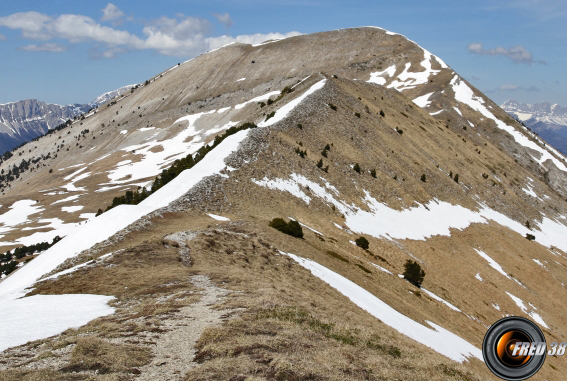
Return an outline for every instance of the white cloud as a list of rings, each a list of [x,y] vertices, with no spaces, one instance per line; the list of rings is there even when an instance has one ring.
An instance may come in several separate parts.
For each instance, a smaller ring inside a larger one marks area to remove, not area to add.
[[[28,45],[20,48],[21,50],[37,52],[39,51],[54,52],[63,52],[67,50],[67,47],[64,45],[53,43],[46,43],[44,44],[39,44],[41,45],[34,44]]]
[[[213,16],[221,23],[226,27],[228,28],[232,26],[233,24],[233,22],[229,14],[227,13],[222,14],[214,13],[213,12]]]
[[[215,49],[231,42],[237,42],[255,44],[272,39],[279,39],[299,35],[299,32],[256,34],[252,35],[207,37],[211,29],[211,22],[205,19],[190,17],[178,13],[175,18],[163,17],[146,22],[142,32],[144,36],[138,36],[129,32],[100,24],[88,16],[72,14],[66,14],[54,17],[31,11],[0,17],[0,27],[5,27],[16,30],[21,30],[22,36],[27,39],[46,41],[54,39],[63,39],[71,43],[91,42],[98,43],[91,51],[91,56],[98,58],[112,58],[118,54],[131,50],[154,50],[160,54],[185,57],[194,56],[205,51]],[[123,18],[123,13],[110,2],[103,11],[103,19],[109,21]],[[37,45],[33,44],[20,48],[24,50],[45,51],[62,51],[63,45],[51,44]],[[225,13],[221,18],[226,22],[231,21],[229,15]]]
[[[494,56],[499,55],[504,56],[510,59],[516,63],[522,63],[531,64],[535,62],[545,64],[545,61],[540,60],[536,61],[533,60],[533,55],[526,49],[522,46],[516,46],[509,49],[504,48],[499,46],[495,48],[485,50],[482,43],[472,43],[468,45],[468,50],[472,53],[484,55],[490,55]]]
[[[23,38],[34,39],[41,39],[46,40],[51,38],[46,32],[46,26],[52,19],[51,17],[37,12],[32,11],[28,12],[17,13],[4,17],[0,17],[0,26],[6,27],[12,29],[21,29]]]
[[[103,16],[101,19],[102,22],[109,21],[115,21],[120,20],[123,16],[124,18],[124,13],[115,5],[111,3],[108,3],[106,7],[102,10],[103,14]]]
[[[257,34],[249,35],[242,35],[234,37],[225,35],[217,37],[212,37],[205,39],[209,45],[209,49],[213,50],[228,44],[235,42],[250,44],[258,44],[270,40],[277,40],[300,35],[302,34],[294,30],[293,32],[285,33],[286,34],[278,33]]]

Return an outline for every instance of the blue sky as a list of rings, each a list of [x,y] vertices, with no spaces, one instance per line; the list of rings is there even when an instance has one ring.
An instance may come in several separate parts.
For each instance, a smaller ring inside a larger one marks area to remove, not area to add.
[[[545,101],[567,105],[567,2],[563,0],[428,0],[385,0],[340,2],[331,0],[243,0],[239,1],[143,0],[125,0],[80,2],[68,0],[2,0],[0,15],[0,104],[32,97],[58,104],[86,103],[100,94],[128,84],[139,83],[167,68],[210,49],[232,41],[259,42],[269,38],[367,25],[378,26],[404,35],[440,57],[456,71],[499,104],[510,98],[529,103]]]

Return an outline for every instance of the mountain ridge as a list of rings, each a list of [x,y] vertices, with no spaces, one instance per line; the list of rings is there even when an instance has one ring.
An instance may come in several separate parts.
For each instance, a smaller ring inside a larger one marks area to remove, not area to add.
[[[65,377],[70,369],[85,377],[93,365],[92,348],[109,353],[136,351],[139,361],[127,366],[101,358],[96,366],[117,377],[132,378],[160,374],[167,379],[219,379],[250,377],[270,379],[416,379],[424,376],[441,379],[492,379],[478,353],[486,328],[504,315],[527,316],[537,321],[548,336],[561,338],[567,331],[567,321],[561,297],[567,277],[566,236],[563,158],[433,55],[400,35],[374,28],[357,28],[285,39],[257,46],[234,44],[196,58],[152,78],[138,88],[68,126],[19,149],[16,156],[1,164],[4,173],[23,161],[33,163],[12,180],[2,180],[1,237],[4,250],[60,232],[64,239],[0,282],[0,303],[30,292],[36,296],[84,293],[115,296],[113,315],[103,316],[79,329],[8,349],[1,354],[0,377]],[[94,213],[119,197],[165,177],[171,164],[192,161],[202,152],[206,155],[141,202],[119,205],[95,218]],[[192,331],[200,333],[183,344],[196,348],[179,375],[171,340]],[[303,227],[304,239],[288,237],[267,225],[275,218],[294,219]],[[427,273],[421,289],[402,279],[404,261],[416,260]],[[189,308],[207,300],[226,315],[216,326],[207,325],[207,314]],[[562,369],[558,359],[550,358],[536,379],[554,379]],[[208,299],[203,278],[224,290],[222,299]],[[252,128],[242,129],[213,146],[229,129],[248,124]],[[370,243],[366,251],[353,242],[363,235]],[[32,362],[15,370],[23,358]]]
[[[134,85],[127,85],[115,90],[102,94],[87,104],[75,104],[65,105],[51,104],[35,99],[28,99],[4,104],[0,104],[0,156],[18,146],[46,133],[52,129],[91,110],[105,103],[131,89]]]

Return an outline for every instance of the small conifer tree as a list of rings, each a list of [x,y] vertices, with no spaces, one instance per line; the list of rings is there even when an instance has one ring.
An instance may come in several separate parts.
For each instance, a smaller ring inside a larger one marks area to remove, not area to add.
[[[354,170],[358,173],[362,172],[361,171],[361,168],[357,162],[353,167]]]
[[[420,288],[425,276],[425,272],[417,262],[411,260],[407,260],[404,266],[405,270],[403,274],[405,279],[416,286],[416,287]]]
[[[364,249],[364,250],[368,250],[369,246],[369,241],[364,237],[360,237],[355,240],[356,245]]]

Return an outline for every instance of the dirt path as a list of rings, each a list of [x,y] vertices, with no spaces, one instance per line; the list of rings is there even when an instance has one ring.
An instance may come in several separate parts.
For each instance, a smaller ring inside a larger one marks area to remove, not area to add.
[[[228,310],[218,310],[214,309],[230,291],[215,286],[206,275],[196,275],[191,278],[192,283],[203,290],[201,300],[189,306],[183,308],[171,318],[164,321],[161,328],[167,331],[154,340],[156,344],[152,350],[155,356],[151,364],[140,368],[141,374],[136,380],[143,381],[160,381],[181,380],[188,371],[196,365],[193,361],[196,351],[194,347],[205,328],[212,325],[220,324],[223,320],[222,316],[226,314]]]

